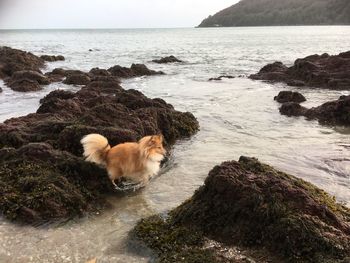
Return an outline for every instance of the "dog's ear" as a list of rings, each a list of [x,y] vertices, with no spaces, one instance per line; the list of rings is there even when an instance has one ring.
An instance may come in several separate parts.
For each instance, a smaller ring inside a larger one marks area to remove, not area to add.
[[[155,140],[155,136],[150,136],[149,143],[150,144],[151,144],[155,143],[156,139]]]
[[[161,134],[158,135],[158,136],[161,142],[165,141],[164,140],[164,136]]]

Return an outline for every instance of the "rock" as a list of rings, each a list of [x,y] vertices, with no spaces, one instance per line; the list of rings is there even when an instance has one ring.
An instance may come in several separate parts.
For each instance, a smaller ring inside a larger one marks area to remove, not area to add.
[[[44,67],[44,60],[36,56],[29,52],[22,51],[17,49],[13,49],[8,47],[0,47],[0,78],[4,79],[7,77],[11,77],[13,73],[17,71],[28,70],[40,72],[40,68]]]
[[[90,70],[89,73],[94,76],[111,76],[111,74],[108,70],[104,69],[96,68],[94,68]]]
[[[161,71],[157,71],[151,70],[146,67],[146,65],[142,64],[132,64],[130,69],[131,69],[135,76],[142,76],[159,75],[163,75],[165,74]]]
[[[90,77],[86,74],[69,74],[63,82],[64,84],[75,85],[87,85],[91,81]]]
[[[264,67],[256,74],[250,76],[251,79],[259,80],[263,80],[275,82],[284,82],[291,86],[304,86],[325,88],[341,90],[349,90],[350,84],[350,59],[348,56],[348,52],[338,54],[340,55],[331,56],[327,54],[309,56],[302,59],[297,59],[292,67],[287,67],[280,62],[275,62]]]
[[[22,71],[18,71],[14,72],[10,78],[6,79],[6,84],[12,89],[16,91],[26,92],[29,91],[35,91],[40,90],[42,89],[41,85],[46,85],[50,84],[50,79],[38,72],[29,70],[20,70]]]
[[[282,91],[273,99],[280,103],[290,102],[294,102],[298,103],[305,102],[306,100],[306,99],[302,94],[298,92],[288,91]]]
[[[317,107],[309,109],[303,107],[296,103],[286,103],[281,106],[280,110],[281,114],[289,116],[304,116],[310,119],[317,119],[321,124],[328,125],[335,125],[350,126],[350,96],[341,96],[338,100],[325,103]]]
[[[42,90],[42,87],[37,81],[28,79],[23,79],[21,80],[17,80],[10,83],[9,86],[12,90],[20,92],[29,92]]]
[[[0,210],[6,218],[21,221],[27,221],[35,223],[45,220],[53,220],[78,216],[93,209],[97,205],[106,205],[103,195],[113,191],[105,170],[85,162],[82,157],[82,148],[80,141],[83,136],[92,133],[99,133],[107,137],[111,145],[138,140],[142,137],[148,135],[162,133],[169,147],[178,139],[193,135],[199,129],[199,124],[191,113],[178,112],[169,104],[160,99],[149,99],[141,93],[134,90],[123,90],[118,83],[108,92],[108,83],[92,81],[75,93],[68,91],[57,90],[50,93],[41,100],[41,104],[37,112],[22,117],[9,119],[0,125]]]
[[[64,56],[60,55],[56,56],[52,55],[53,56],[47,55],[43,55],[39,57],[45,61],[50,62],[63,61],[65,60]]]
[[[162,75],[165,73],[161,71],[156,71],[148,69],[144,64],[132,64],[131,68],[122,67],[118,65],[112,67],[107,70],[114,76],[120,78],[129,78],[143,76],[158,75]]]
[[[194,255],[200,252],[207,253],[208,258],[213,256],[213,252],[203,249],[202,244],[204,238],[210,238],[229,246],[237,246],[250,247],[253,251],[259,249],[265,252],[266,262],[346,262],[350,255],[350,210],[338,203],[324,191],[311,184],[261,163],[255,158],[241,157],[239,162],[233,161],[223,163],[212,170],[206,179],[204,186],[200,187],[191,198],[169,213],[168,217],[153,216],[138,223],[134,231],[135,235],[142,240],[159,255],[159,259],[166,258],[182,257],[182,261],[189,262],[190,255]],[[277,261],[270,261],[269,252],[282,258]],[[212,262],[221,262],[212,258]],[[179,262],[172,259],[168,262]]]
[[[306,85],[304,81],[296,80],[289,80],[288,82],[287,80],[287,85],[290,86],[298,87],[302,87]]]
[[[101,208],[98,192],[112,192],[111,188],[104,170],[86,162],[84,160],[66,152],[55,150],[49,144],[41,143],[30,143],[5,155],[0,153],[0,158],[1,162],[0,169],[0,186],[1,194],[0,201],[1,211],[5,217],[11,220],[18,220],[25,223],[36,224],[44,223],[49,220],[64,218],[69,218],[82,215],[84,211],[95,211]]]
[[[7,82],[8,82],[10,86],[12,81],[16,81],[26,79],[32,80],[38,82],[38,84],[42,85],[46,85],[50,84],[50,82],[48,78],[42,74],[38,72],[34,71],[24,70],[22,71],[16,71]]]
[[[299,104],[300,103],[294,102],[285,102],[287,103],[283,103],[279,110],[282,115],[293,116],[303,116],[306,114],[307,110],[308,109],[304,107]]]
[[[3,91],[3,90],[0,86],[0,93],[4,92]]]
[[[209,81],[220,81],[224,78],[231,79],[236,78],[234,76],[228,75],[221,75],[221,76],[213,78],[210,78]]]
[[[160,59],[151,60],[153,61],[152,62],[160,64],[172,63],[179,62],[179,63],[184,61],[180,60],[174,56],[172,55],[170,56],[164,57]]]
[[[64,79],[66,74],[65,75],[65,70],[61,68],[55,68],[53,71],[45,73],[45,76],[47,76],[51,82],[60,82]]]

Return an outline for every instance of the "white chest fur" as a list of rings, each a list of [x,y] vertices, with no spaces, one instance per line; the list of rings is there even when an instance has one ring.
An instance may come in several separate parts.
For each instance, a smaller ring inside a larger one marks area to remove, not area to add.
[[[154,176],[154,175],[158,174],[158,173],[160,169],[160,163],[161,161],[164,157],[160,154],[154,154],[156,155],[152,155],[147,162],[146,167],[147,165],[147,169],[150,175],[150,176]]]

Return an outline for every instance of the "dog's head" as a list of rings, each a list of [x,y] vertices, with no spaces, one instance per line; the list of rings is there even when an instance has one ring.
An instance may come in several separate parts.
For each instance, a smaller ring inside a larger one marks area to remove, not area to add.
[[[161,161],[164,157],[166,153],[166,151],[163,146],[163,141],[164,139],[162,135],[154,135],[152,136],[147,136],[143,138],[139,141],[139,143],[141,147],[144,151],[146,155],[146,157],[151,159],[155,161]]]

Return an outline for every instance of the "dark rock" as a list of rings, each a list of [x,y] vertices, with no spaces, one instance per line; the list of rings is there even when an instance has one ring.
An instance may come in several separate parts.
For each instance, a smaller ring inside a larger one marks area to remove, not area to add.
[[[75,85],[85,85],[89,84],[91,80],[89,76],[86,74],[69,74],[63,82],[64,84]]]
[[[290,80],[286,82],[288,83],[287,84],[288,86],[301,87],[305,86],[305,82],[304,81],[296,80]]]
[[[317,119],[321,124],[328,125],[337,125],[350,126],[350,96],[341,96],[338,100],[325,103],[320,106],[309,109],[303,107],[296,103],[286,103],[281,106],[280,110],[281,114],[289,116],[304,116],[310,119]]]
[[[64,218],[69,218],[82,215],[84,211],[93,211],[97,210],[101,207],[102,197],[97,193],[108,192],[112,192],[111,188],[104,170],[86,162],[84,160],[66,152],[53,149],[50,145],[43,143],[30,143],[16,150],[8,152],[6,154],[0,153],[0,158],[1,162],[0,169],[0,184],[1,194],[0,201],[1,211],[5,217],[11,220],[19,220],[26,223],[33,223],[38,224],[50,220]]]
[[[48,62],[64,61],[65,60],[64,56],[60,55],[56,56],[52,55],[53,56],[47,55],[43,55],[39,57]]]
[[[40,72],[40,68],[44,67],[44,60],[32,54],[32,53],[6,47],[0,47],[0,78],[4,78],[12,76],[13,73],[17,71],[28,70]]]
[[[156,71],[148,69],[144,64],[132,64],[131,68],[122,67],[118,65],[112,67],[107,70],[114,76],[120,78],[129,78],[143,76],[157,75],[161,75],[165,74],[161,71]]]
[[[221,75],[221,76],[213,78],[210,78],[209,81],[220,81],[224,78],[231,79],[236,78],[234,76],[228,75]]]
[[[301,59],[297,59],[294,64],[294,65],[288,68],[280,62],[275,62],[264,67],[256,74],[250,76],[251,79],[278,82],[284,82],[291,86],[305,86],[344,90],[350,90],[350,57],[348,57],[349,51],[338,55],[332,56],[327,54],[319,55],[314,55]]]
[[[174,56],[172,55],[170,56],[164,57],[160,59],[156,59],[151,61],[159,64],[173,63],[178,62],[182,62],[184,61],[180,60]]]
[[[283,103],[279,110],[282,115],[293,116],[302,116],[306,114],[307,110],[308,109],[304,107],[299,104],[300,103],[294,102],[285,102],[287,103]]]
[[[62,74],[57,73],[60,71],[56,71],[56,73],[53,72],[56,70],[56,68],[54,71],[45,73],[45,77],[46,76],[49,78],[50,82],[60,82],[65,78],[64,73]]]
[[[298,92],[288,91],[282,91],[273,99],[280,103],[290,102],[294,102],[298,103],[305,102],[306,100],[306,99],[302,94]]]
[[[66,79],[62,82],[69,85],[87,85],[92,79],[96,79],[102,77],[113,77],[109,75],[111,74],[105,73],[107,71],[105,70],[104,70],[96,68],[91,70],[89,74],[80,70],[69,70],[60,68],[56,68],[51,72],[46,73],[46,77],[47,75],[53,82],[57,82],[62,81],[65,77]],[[102,71],[103,72],[107,75],[103,75]]]
[[[42,89],[41,85],[46,85],[50,84],[50,79],[40,73],[35,71],[25,70],[20,70],[22,71],[18,71],[14,72],[10,78],[6,79],[6,84],[12,89],[16,91],[26,92],[31,91],[35,91],[40,90]]]
[[[346,207],[336,203],[334,199],[322,190],[313,185],[295,177],[279,171],[252,158],[241,157],[239,162],[233,161],[223,163],[212,170],[206,179],[204,186],[200,187],[191,198],[169,213],[169,217],[165,219],[152,217],[141,221],[134,230],[137,236],[149,246],[156,251],[160,258],[175,254],[179,255],[194,248],[196,252],[205,236],[230,246],[241,245],[253,249],[262,249],[268,251],[272,254],[278,255],[283,259],[275,262],[345,262],[350,255],[350,210]],[[271,262],[269,256],[264,256],[267,262]],[[214,260],[210,262],[219,262]]]
[[[96,68],[94,68],[90,70],[89,73],[94,76],[111,76],[111,74],[108,70],[104,69]]]
[[[37,81],[28,79],[24,79],[20,80],[17,80],[10,83],[9,86],[12,90],[20,92],[26,92],[37,91],[42,90],[42,87]]]
[[[50,82],[48,78],[42,74],[38,72],[34,71],[25,70],[21,71],[16,71],[7,82],[10,83],[13,81],[21,80],[26,79],[32,80],[38,82],[38,84],[42,85],[46,85],[50,84]]]
[[[109,89],[114,91],[104,93],[111,82],[92,82],[76,93],[59,90],[51,92],[40,101],[41,104],[37,112],[23,117],[9,119],[0,125],[0,209],[6,218],[34,222],[75,216],[91,210],[97,203],[107,204],[103,199],[104,194],[112,191],[106,172],[94,165],[83,161],[80,141],[83,136],[92,133],[99,133],[107,137],[111,145],[137,140],[146,135],[162,133],[168,146],[173,144],[176,140],[193,135],[200,126],[192,114],[179,112],[161,99],[149,99],[139,92],[132,90],[124,90],[116,82]]]
[[[161,71],[157,71],[151,70],[146,67],[146,65],[142,64],[132,64],[130,69],[131,69],[135,76],[142,76],[159,75],[163,75],[165,74]]]
[[[4,91],[3,90],[0,86],[0,93]]]

